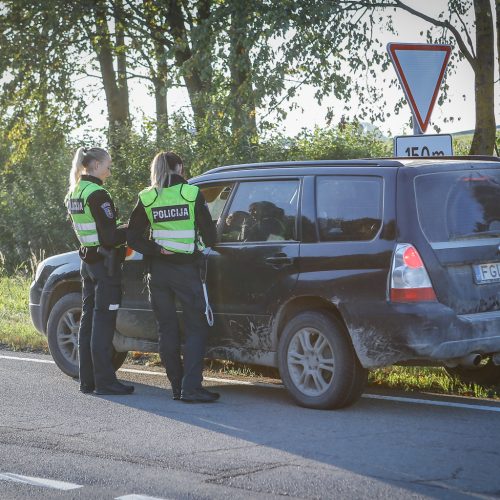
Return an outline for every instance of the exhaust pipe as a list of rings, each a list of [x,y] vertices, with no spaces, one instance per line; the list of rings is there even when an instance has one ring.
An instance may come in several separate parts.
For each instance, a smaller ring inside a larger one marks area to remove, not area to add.
[[[494,365],[496,366],[500,366],[500,352],[496,352],[498,353],[494,353],[491,358]]]
[[[466,368],[470,368],[477,367],[480,363],[482,359],[481,355],[477,353],[473,353],[459,358],[448,359],[445,363],[447,367],[454,368],[458,366]],[[500,365],[500,353],[498,353],[498,360]]]

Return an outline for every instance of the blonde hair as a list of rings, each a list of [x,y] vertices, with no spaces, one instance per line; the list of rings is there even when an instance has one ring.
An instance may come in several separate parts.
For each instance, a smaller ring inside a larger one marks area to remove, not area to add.
[[[91,171],[93,170],[97,161],[104,161],[109,158],[111,158],[109,154],[104,148],[94,147],[87,149],[81,146],[76,152],[73,159],[69,177],[69,192],[73,191],[80,180],[84,169]]]
[[[183,164],[182,158],[174,152],[168,151],[170,152],[159,152],[154,158],[151,163],[151,187],[155,187],[160,193],[166,183],[169,188],[171,181],[171,174],[180,174]]]

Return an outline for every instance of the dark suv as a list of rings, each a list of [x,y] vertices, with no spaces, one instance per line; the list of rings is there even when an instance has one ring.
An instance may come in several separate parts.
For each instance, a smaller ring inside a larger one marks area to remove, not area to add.
[[[495,158],[461,158],[316,161],[239,165],[217,168],[189,181],[202,189],[218,229],[218,245],[205,252],[208,288],[215,319],[209,339],[208,357],[278,367],[285,386],[298,404],[314,408],[341,408],[356,401],[364,389],[368,369],[400,363],[444,365],[467,380],[488,384],[500,381],[500,229],[500,161]],[[46,259],[39,267],[30,292],[30,313],[36,329],[47,335],[51,352],[58,366],[69,375],[77,375],[77,335],[80,312],[79,258],[76,251]],[[123,294],[114,341],[116,367],[122,363],[128,350],[157,352],[157,336],[154,318],[149,304],[142,256],[130,250],[124,263]]]

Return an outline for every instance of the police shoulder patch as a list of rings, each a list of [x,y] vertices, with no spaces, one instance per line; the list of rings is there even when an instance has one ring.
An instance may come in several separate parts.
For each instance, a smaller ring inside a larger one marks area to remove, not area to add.
[[[110,202],[106,202],[101,205],[101,207],[108,218],[113,219],[114,217],[113,208],[112,210],[111,204]]]

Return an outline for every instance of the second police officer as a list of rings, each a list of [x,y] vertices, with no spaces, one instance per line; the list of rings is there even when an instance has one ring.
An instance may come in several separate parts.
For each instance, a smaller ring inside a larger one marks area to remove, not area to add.
[[[202,389],[202,374],[208,330],[208,325],[204,313],[206,307],[200,274],[200,236],[205,246],[210,247],[215,244],[216,234],[214,224],[202,193],[198,187],[188,184],[183,177],[183,161],[180,156],[172,152],[163,152],[156,155],[151,164],[151,186],[140,193],[138,202],[130,218],[127,236],[128,246],[150,258],[149,290],[152,306],[157,322],[159,338],[159,352],[172,387],[173,399],[188,402],[211,402],[219,399],[219,394]],[[182,305],[185,339],[182,363],[180,337],[175,301],[176,296]]]
[[[126,242],[126,230],[117,227],[116,211],[112,199],[102,184],[111,174],[111,158],[108,152],[102,148],[94,147],[89,149],[79,148],[74,157],[70,175],[70,186],[66,201],[68,211],[77,237],[80,242],[81,273],[83,286],[82,297],[82,311],[78,339],[80,391],[86,393],[125,395],[134,392],[133,386],[123,384],[117,380],[113,363],[113,347],[112,342],[115,330],[117,312],[121,301],[121,264],[116,248]]]

